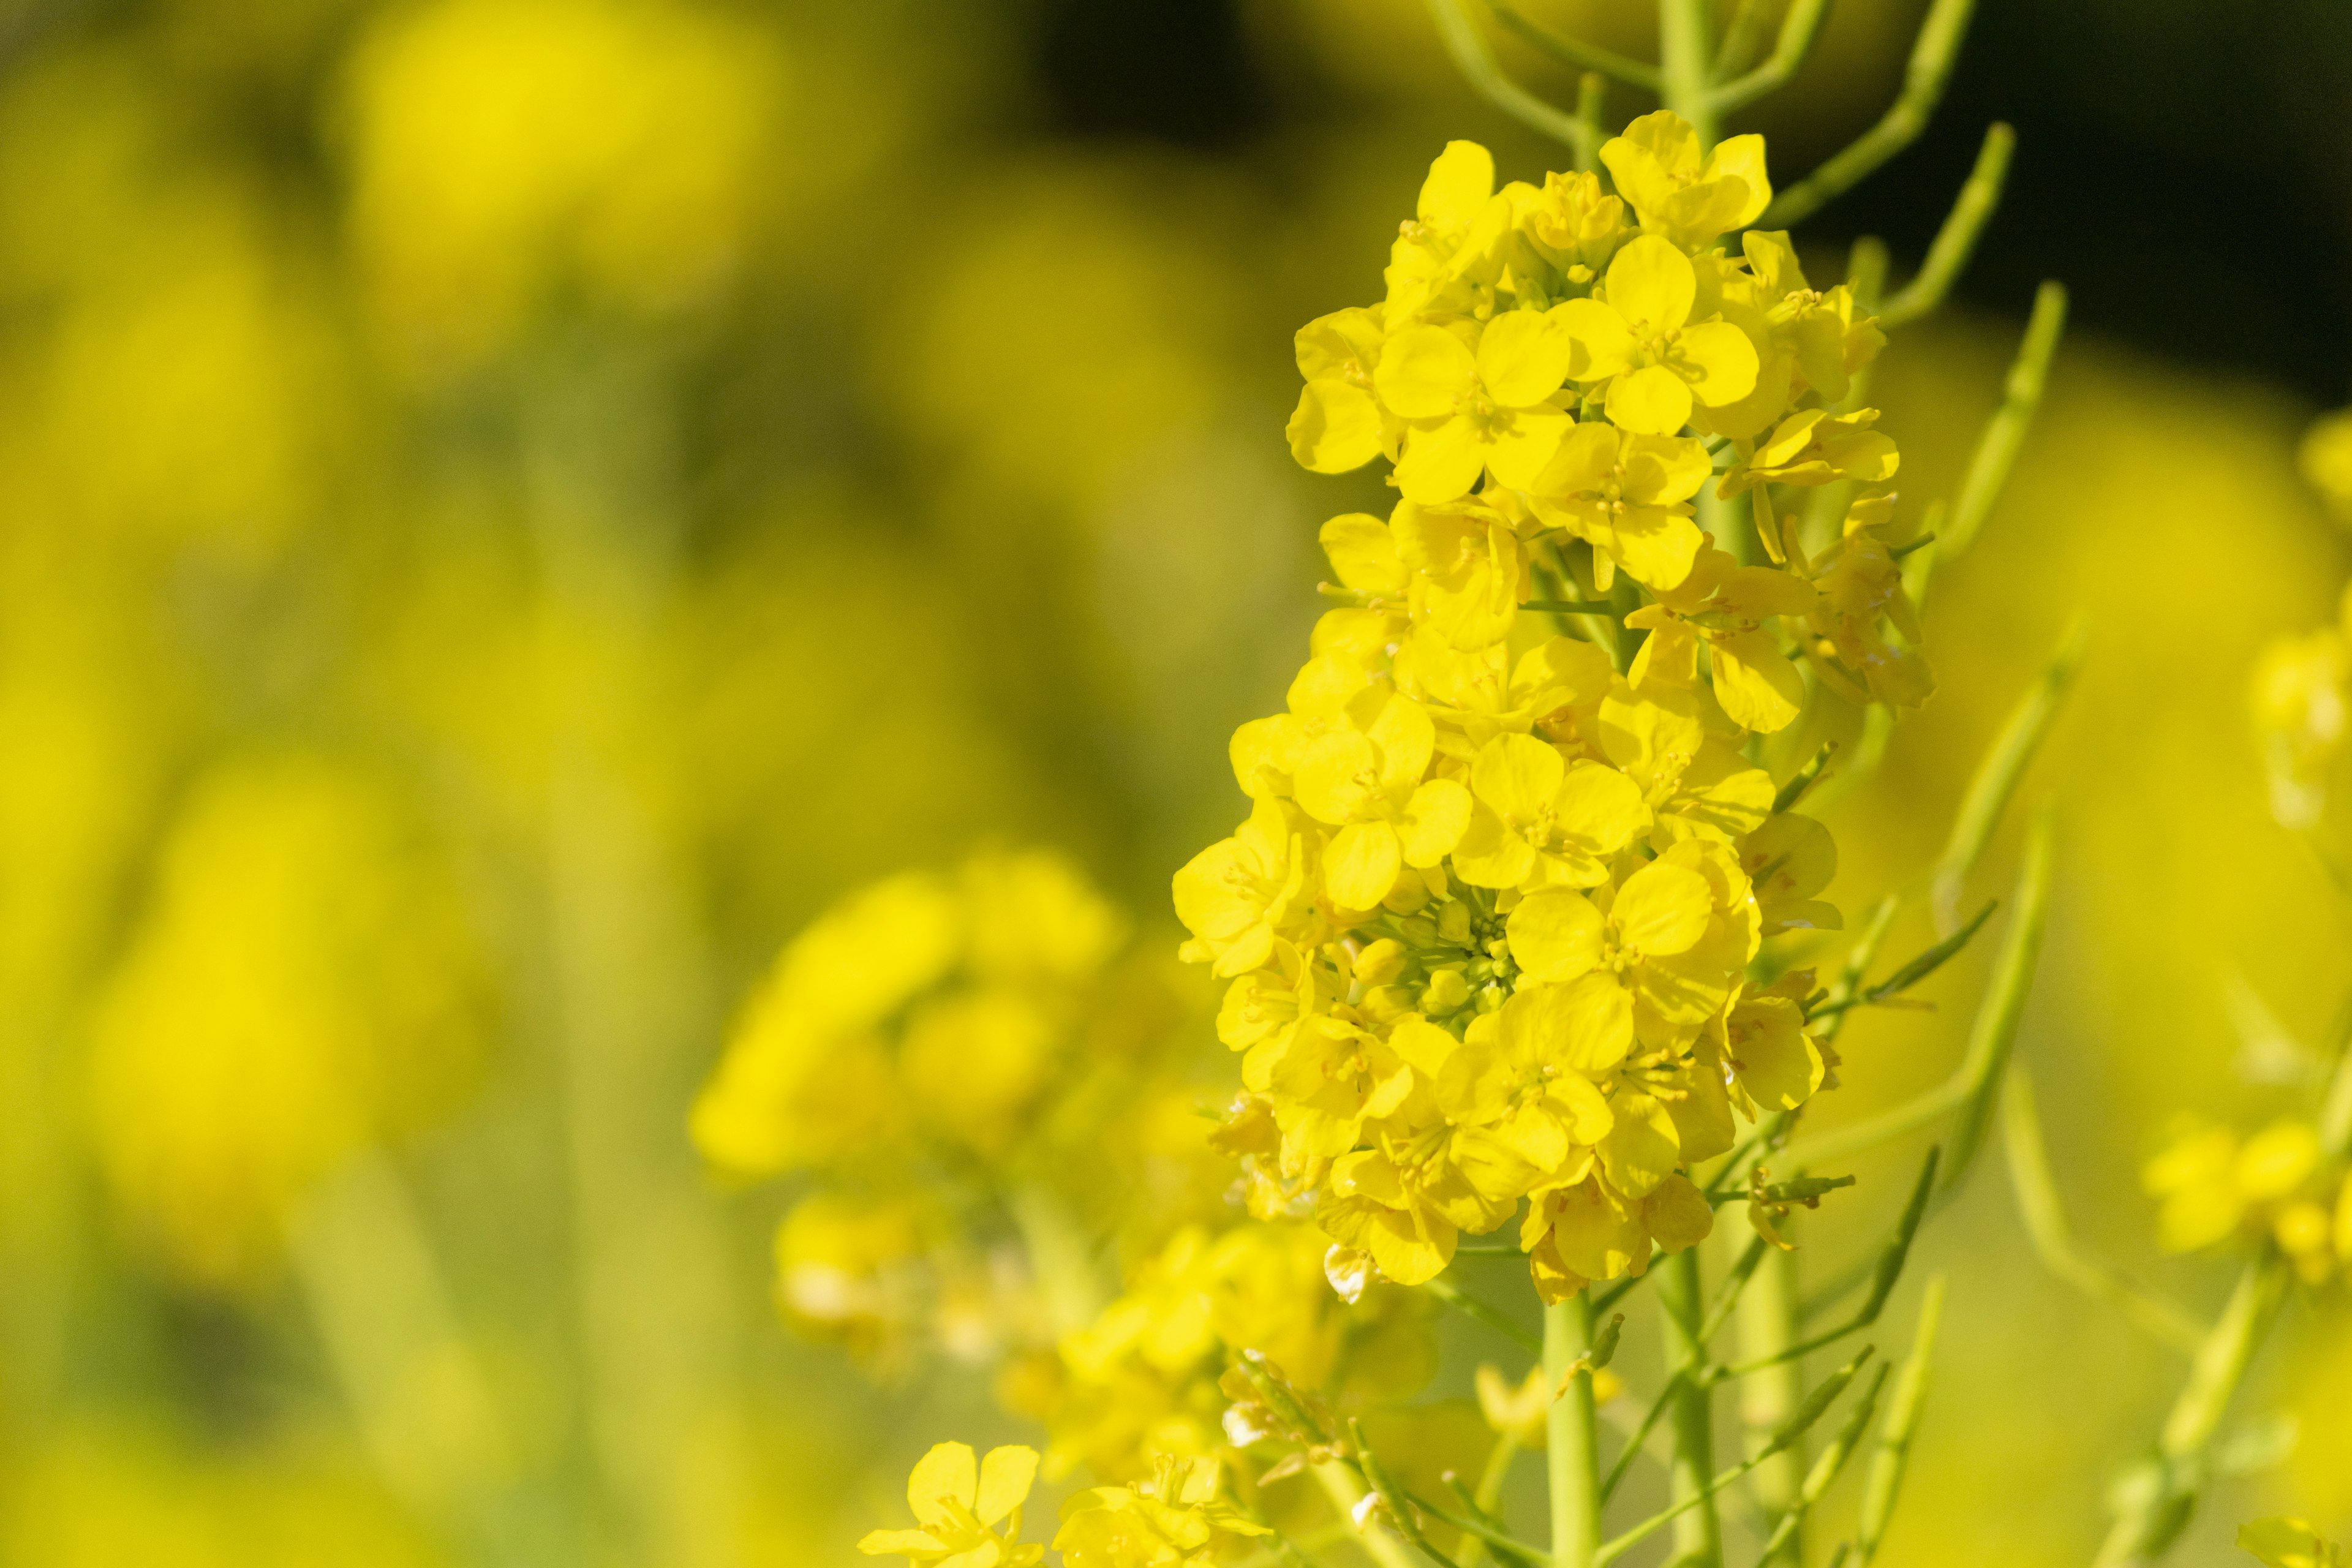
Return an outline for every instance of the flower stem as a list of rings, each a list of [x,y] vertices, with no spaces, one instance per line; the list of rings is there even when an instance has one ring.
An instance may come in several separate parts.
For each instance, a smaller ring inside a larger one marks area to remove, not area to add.
[[[1748,1360],[1771,1360],[1796,1343],[1799,1327],[1795,1259],[1791,1254],[1768,1247],[1748,1289],[1741,1294],[1738,1309],[1741,1354]],[[1760,1455],[1802,1401],[1802,1362],[1791,1360],[1763,1367],[1741,1380],[1740,1406],[1749,1456]],[[1765,1518],[1784,1515],[1795,1505],[1806,1466],[1801,1437],[1758,1467],[1748,1485]],[[1783,1568],[1802,1563],[1802,1535],[1794,1534],[1763,1560],[1759,1568]]]
[[[1662,0],[1659,6],[1660,83],[1663,103],[1691,124],[1696,132],[1702,150],[1712,148],[1718,139],[1719,113],[1713,89],[1710,10],[1708,0]]]
[[[1581,1292],[1545,1310],[1544,1365],[1548,1379],[1569,1384],[1549,1409],[1546,1456],[1551,1510],[1551,1556],[1556,1568],[1591,1568],[1600,1536],[1595,1416],[1592,1381],[1590,1373],[1569,1377],[1568,1369],[1591,1348],[1591,1310],[1588,1294]]]
[[[1672,1476],[1674,1499],[1678,1504],[1697,1500],[1675,1519],[1675,1562],[1686,1568],[1715,1568],[1721,1561],[1720,1523],[1710,1495],[1714,1467],[1711,1388],[1696,1375],[1706,1362],[1706,1348],[1700,1336],[1706,1309],[1696,1247],[1672,1254],[1661,1262],[1656,1289],[1662,1310],[1668,1375],[1689,1371],[1693,1377],[1676,1395],[1673,1413],[1675,1452]]]

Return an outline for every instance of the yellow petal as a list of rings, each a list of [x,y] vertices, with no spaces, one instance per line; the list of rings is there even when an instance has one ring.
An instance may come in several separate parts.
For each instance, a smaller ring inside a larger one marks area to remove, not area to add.
[[[1385,342],[1373,379],[1381,400],[1394,413],[1410,419],[1437,418],[1452,414],[1457,398],[1475,389],[1476,362],[1470,350],[1454,333],[1434,326],[1417,326],[1394,334]]]
[[[1685,501],[1695,495],[1711,474],[1712,466],[1704,444],[1696,438],[1636,435],[1625,438],[1622,460],[1623,468],[1622,489],[1624,500],[1643,506],[1662,507]]]
[[[911,1471],[908,1490],[908,1505],[918,1520],[929,1526],[947,1523],[952,1517],[950,1510],[942,1506],[941,1500],[948,1500],[963,1508],[971,1508],[977,1491],[977,1458],[970,1445],[951,1441],[933,1447]]]
[[[1377,907],[1394,886],[1402,865],[1397,833],[1386,821],[1344,826],[1332,839],[1324,857],[1325,887],[1334,902],[1349,910],[1369,910]]]
[[[1467,495],[1484,469],[1487,447],[1480,439],[1476,426],[1467,417],[1457,416],[1414,426],[1407,436],[1404,452],[1394,471],[1401,491],[1407,500],[1423,505],[1441,505]]]
[[[1766,142],[1762,135],[1750,133],[1727,139],[1716,146],[1706,159],[1701,177],[1711,180],[1735,175],[1746,184],[1748,194],[1746,202],[1735,209],[1717,232],[1743,227],[1758,219],[1770,202],[1772,192],[1766,167]],[[1801,273],[1793,286],[1803,287]]]
[[[974,1511],[983,1525],[994,1525],[1024,1501],[1034,1484],[1041,1458],[1034,1448],[1017,1445],[995,1447],[989,1452],[981,1465]]]
[[[1613,1126],[1599,1146],[1600,1158],[1611,1185],[1630,1199],[1645,1196],[1672,1173],[1680,1161],[1679,1134],[1661,1102],[1646,1093],[1622,1091],[1612,1100]]]
[[[1555,306],[1549,314],[1565,330],[1572,346],[1567,377],[1580,384],[1598,381],[1618,374],[1632,363],[1637,343],[1624,318],[1612,305],[1590,299],[1578,299]]]
[[[1681,1251],[1706,1238],[1712,1229],[1712,1212],[1704,1195],[1686,1177],[1676,1174],[1668,1176],[1641,1204],[1642,1219],[1660,1247],[1668,1252]]]
[[[1456,781],[1442,779],[1427,781],[1417,787],[1396,824],[1404,862],[1420,868],[1436,865],[1460,843],[1473,814],[1474,803],[1471,794]]]
[[[1608,304],[1632,327],[1636,338],[1647,338],[1681,328],[1689,317],[1696,290],[1696,279],[1690,259],[1666,239],[1646,234],[1628,243],[1611,262],[1607,275]]]
[[[1447,233],[1465,228],[1493,195],[1494,166],[1491,153],[1480,144],[1465,140],[1451,141],[1433,163],[1418,195],[1416,217]]]
[[[1635,1216],[1609,1199],[1597,1182],[1588,1181],[1546,1199],[1551,1213],[1551,1241],[1560,1258],[1576,1273],[1593,1279],[1613,1279],[1645,1265],[1651,1249],[1648,1236]]]
[[[1356,306],[1319,317],[1299,329],[1294,340],[1296,360],[1302,378],[1311,381],[1329,376],[1344,377],[1350,366],[1370,367],[1376,360],[1384,333],[1378,314],[1372,310]]]
[[[1482,805],[1475,809],[1470,822],[1453,855],[1453,869],[1464,880],[1475,886],[1498,889],[1517,887],[1536,867],[1538,857],[1533,847],[1500,819],[1495,812]]]
[[[1323,525],[1318,539],[1342,585],[1365,592],[1402,594],[1407,586],[1407,576],[1399,557],[1395,541],[1386,522],[1370,513],[1356,512],[1334,517]]]
[[[1568,1065],[1582,1075],[1596,1076],[1612,1071],[1626,1057],[1634,1041],[1632,998],[1613,974],[1591,971],[1568,984],[1538,987],[1514,997],[1505,1011],[1505,1030],[1521,1047],[1521,1054],[1541,1062]]]
[[[1581,762],[1568,773],[1553,800],[1556,828],[1586,852],[1604,857],[1615,854],[1645,825],[1648,814],[1639,788],[1628,775],[1600,763]]]
[[[1680,513],[1655,507],[1629,507],[1617,515],[1607,547],[1627,572],[1653,591],[1673,590],[1686,579],[1706,537],[1694,521]]]
[[[1309,744],[1294,774],[1294,794],[1299,806],[1318,820],[1337,827],[1355,821],[1368,813],[1371,800],[1370,783],[1376,775],[1380,758],[1373,744],[1366,736],[1350,731],[1324,734]]]
[[[1757,630],[1717,638],[1710,644],[1715,694],[1728,718],[1744,728],[1766,733],[1780,731],[1794,720],[1803,706],[1803,680],[1770,634]]]
[[[943,1553],[940,1542],[927,1531],[906,1530],[876,1530],[859,1540],[858,1550],[866,1554],[900,1554],[921,1560],[937,1558]]]
[[[1620,437],[1613,426],[1597,421],[1579,424],[1565,434],[1553,458],[1529,488],[1543,495],[1561,496],[1599,491],[1616,479]],[[1701,468],[1707,467],[1701,448]]]
[[[1383,788],[1394,795],[1408,792],[1424,774],[1434,746],[1434,726],[1426,710],[1412,699],[1391,694],[1365,734],[1380,753],[1379,778]]]
[[[1532,486],[1551,460],[1573,424],[1567,414],[1549,409],[1519,410],[1496,429],[1485,458],[1487,466],[1502,484],[1521,490]]]
[[[1576,350],[1567,329],[1549,315],[1530,310],[1514,310],[1496,317],[1485,329],[1475,359],[1488,398],[1504,408],[1526,408],[1539,403],[1559,390],[1567,377]]]
[[[1621,944],[1644,956],[1669,955],[1686,952],[1705,934],[1713,900],[1706,879],[1696,872],[1660,860],[1652,862],[1626,879],[1611,909],[1611,921],[1616,926]]]
[[[1335,378],[1307,382],[1286,431],[1295,459],[1311,471],[1331,475],[1349,471],[1370,461],[1381,452],[1381,416],[1371,395],[1357,385]]]
[[[1617,375],[1610,384],[1604,405],[1608,418],[1624,430],[1656,436],[1672,436],[1690,422],[1693,400],[1691,391],[1681,377],[1663,365],[1653,365]]]
[[[1600,962],[1602,953],[1604,921],[1595,906],[1580,892],[1549,889],[1523,899],[1507,920],[1507,938],[1515,964],[1535,979],[1550,982],[1568,981],[1588,973]]]
[[[1732,404],[1748,395],[1756,387],[1760,362],[1754,344],[1746,332],[1729,322],[1715,321],[1684,328],[1675,345],[1675,365],[1689,381],[1693,396],[1710,406]]]
[[[1506,734],[1486,743],[1474,762],[1471,772],[1472,786],[1482,802],[1497,813],[1524,819],[1533,816],[1550,804],[1563,779],[1567,766],[1557,748],[1527,735]]]

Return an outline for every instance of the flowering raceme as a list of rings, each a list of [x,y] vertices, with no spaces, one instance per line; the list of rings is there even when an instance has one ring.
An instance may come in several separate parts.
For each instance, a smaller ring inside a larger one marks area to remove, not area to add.
[[[1835,848],[1820,825],[1786,810],[1747,742],[1793,724],[1819,691],[1915,704],[1930,689],[1890,531],[1898,453],[1872,410],[1836,406],[1885,340],[1847,289],[1811,289],[1784,235],[1748,230],[1734,253],[1717,241],[1759,216],[1771,196],[1760,138],[1732,139],[1703,158],[1690,127],[1664,111],[1640,119],[1601,151],[1617,195],[1584,174],[1496,188],[1490,155],[1457,141],[1436,162],[1392,249],[1384,301],[1321,317],[1298,334],[1304,388],[1289,437],[1305,467],[1337,473],[1385,457],[1402,498],[1388,520],[1349,513],[1322,531],[1343,604],[1325,616],[1285,713],[1243,726],[1232,752],[1250,819],[1174,878],[1187,956],[1231,981],[1220,1033],[1243,1059],[1245,1098],[1234,1126],[1265,1128],[1253,1180],[1313,1199],[1335,1282],[1431,1280],[1450,1264],[1459,1239],[1523,1215],[1517,1238],[1549,1301],[1704,1238],[1713,1217],[1688,1170],[1734,1147],[1737,1121],[1796,1109],[1828,1080],[1832,1061],[1805,1023],[1806,975],[1759,992],[1748,975],[1768,936],[1839,923],[1817,895],[1834,874]],[[1812,552],[1787,495],[1835,481],[1861,488],[1843,530]]]

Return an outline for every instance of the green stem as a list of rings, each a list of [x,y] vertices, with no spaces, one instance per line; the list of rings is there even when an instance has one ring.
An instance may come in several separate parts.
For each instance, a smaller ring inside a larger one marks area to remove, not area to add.
[[[1598,1500],[1597,1447],[1592,1379],[1588,1373],[1570,1378],[1569,1369],[1591,1348],[1591,1310],[1588,1295],[1581,1293],[1545,1309],[1544,1363],[1547,1378],[1569,1384],[1550,1406],[1548,1415],[1546,1458],[1551,1512],[1551,1558],[1558,1568],[1591,1568],[1599,1542],[1600,1513]]]
[[[1675,1562],[1688,1568],[1714,1568],[1721,1560],[1720,1522],[1711,1499],[1714,1468],[1711,1389],[1696,1378],[1706,1359],[1706,1348],[1701,1337],[1705,1305],[1696,1247],[1669,1256],[1661,1265],[1656,1289],[1661,1307],[1667,1374],[1691,1373],[1692,1380],[1676,1394],[1672,1412],[1675,1440],[1672,1496],[1678,1504],[1695,1504],[1675,1519]]]
[[[1749,1286],[1738,1300],[1738,1318],[1742,1359],[1769,1360],[1788,1351],[1799,1338],[1799,1300],[1794,1254],[1769,1247]],[[1748,1453],[1752,1458],[1762,1456],[1773,1437],[1793,1415],[1802,1395],[1801,1360],[1791,1359],[1766,1366],[1741,1380],[1739,1405]],[[1796,1503],[1803,1477],[1805,1458],[1802,1438],[1766,1459],[1750,1477],[1749,1489],[1765,1517],[1787,1514]],[[1802,1536],[1794,1535],[1759,1563],[1759,1568],[1801,1563]]]
[[[1311,1472],[1344,1521],[1354,1522],[1356,1507],[1368,1493],[1353,1468],[1333,1459],[1311,1466]],[[1420,1568],[1403,1542],[1374,1523],[1357,1527],[1354,1539],[1380,1568]]]
[[[2286,1300],[2290,1268],[2273,1247],[2247,1266],[2223,1313],[2199,1349],[2189,1379],[2169,1413],[2148,1466],[2154,1470],[2117,1518],[2095,1560],[2095,1568],[2115,1568],[2156,1561],[2176,1542],[2194,1510],[2204,1476],[2206,1455],[2217,1429],[2251,1363]]]
[[[1659,0],[1660,95],[1664,106],[1688,121],[1696,129],[1702,151],[1712,148],[1718,139],[1720,118],[1713,90],[1710,0]]]

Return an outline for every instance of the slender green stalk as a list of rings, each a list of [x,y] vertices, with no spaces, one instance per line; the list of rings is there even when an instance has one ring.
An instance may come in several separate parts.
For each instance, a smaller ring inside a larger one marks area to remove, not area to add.
[[[1331,1460],[1310,1466],[1311,1473],[1342,1519],[1353,1522],[1356,1518],[1356,1509],[1368,1493],[1357,1469],[1340,1461]],[[1420,1568],[1403,1542],[1375,1524],[1356,1525],[1354,1539],[1380,1568]]]
[[[1448,55],[1474,89],[1492,105],[1539,132],[1569,146],[1581,158],[1596,155],[1594,128],[1517,85],[1503,70],[1490,45],[1465,10],[1463,0],[1428,0],[1430,10]]]
[[[1910,56],[1901,93],[1881,120],[1862,136],[1797,184],[1781,191],[1759,220],[1759,227],[1789,228],[1867,176],[1916,138],[1928,122],[1948,80],[1974,6],[1974,0],[1933,0]]]
[[[2019,700],[1969,780],[1933,877],[1931,895],[1941,929],[1951,930],[1968,877],[1976,867],[2064,703],[2081,667],[2090,634],[2087,622],[2079,616],[2071,621],[2042,673]]]
[[[1718,114],[1727,115],[1780,89],[1802,68],[1819,36],[1827,12],[1827,0],[1792,0],[1783,17],[1772,55],[1750,72],[1723,83],[1713,91],[1713,107]],[[1744,10],[1738,21],[1746,22],[1749,14]]]
[[[1763,1547],[1761,1562],[1781,1561],[1781,1554],[1797,1544],[1803,1520],[1833,1486],[1859,1446],[1890,1371],[1884,1363],[1874,1369],[1870,1384],[1811,1468],[1805,1474],[1795,1500],[1782,1515]]]
[[[1697,1381],[1697,1373],[1707,1363],[1707,1348],[1701,1335],[1705,1312],[1697,1247],[1669,1256],[1659,1267],[1655,1289],[1660,1305],[1667,1374],[1690,1374],[1690,1380],[1675,1394],[1672,1408],[1675,1446],[1672,1483],[1675,1501],[1690,1505],[1675,1520],[1675,1561],[1691,1568],[1711,1568],[1721,1560],[1720,1521],[1711,1500],[1714,1468],[1713,1398],[1711,1389]]]
[[[1769,6],[1764,0],[1739,0],[1719,44],[1712,72],[1718,80],[1728,80],[1749,68],[1763,40]]]
[[[1720,114],[1713,91],[1712,68],[1711,7],[1709,0],[1658,0],[1660,65],[1657,89],[1664,107],[1680,115],[1696,129],[1702,151],[1712,148],[1719,138]]]
[[[1899,1375],[1865,1480],[1856,1540],[1860,1562],[1866,1564],[1874,1555],[1885,1533],[1907,1466],[1910,1447],[1922,1413],[1932,1368],[1932,1353],[1946,1293],[1946,1280],[1939,1275],[1930,1280],[1923,1296],[1912,1352]]]
[[[2014,130],[2005,122],[1996,122],[1988,128],[1977,162],[1933,242],[1916,277],[1884,304],[1877,317],[1882,327],[1891,329],[1921,317],[1939,307],[1969,258],[1982,230],[1998,207],[2015,142]]]
[[[1551,1559],[1558,1568],[1592,1568],[1600,1531],[1595,1412],[1591,1375],[1570,1376],[1570,1370],[1591,1347],[1591,1308],[1587,1294],[1580,1292],[1568,1300],[1546,1306],[1543,1359],[1547,1378],[1568,1385],[1550,1406],[1547,1419],[1547,1470],[1551,1516]]]
[[[2171,1409],[2146,1468],[2124,1491],[2127,1499],[2094,1561],[2095,1568],[2116,1568],[2154,1561],[2170,1549],[2190,1520],[2204,1479],[2206,1456],[2221,1422],[2247,1370],[2286,1299],[2291,1269],[2275,1249],[2266,1247],[2263,1256],[2247,1265],[2221,1317],[2199,1348],[2189,1379]]]
[[[2195,1352],[2208,1330],[2169,1298],[2136,1283],[2107,1264],[2084,1252],[2074,1237],[2051,1172],[2030,1078],[2021,1065],[2011,1062],[2002,1100],[2005,1145],[2015,1194],[2028,1236],[2045,1267],[2057,1278],[2086,1294],[2108,1303],[2152,1336],[2174,1347]]]
[[[1595,173],[1600,168],[1599,149],[1605,140],[1602,128],[1606,113],[1606,81],[1601,73],[1588,70],[1580,79],[1574,118],[1586,128],[1584,142],[1574,149],[1574,166],[1581,172]]]
[[[1546,1345],[1544,1341],[1496,1308],[1468,1294],[1441,1278],[1425,1282],[1423,1288],[1444,1303],[1473,1318],[1530,1351],[1541,1352]]]
[[[1961,1071],[1971,1079],[1971,1091],[1960,1104],[1950,1136],[1941,1190],[1953,1192],[1964,1178],[1987,1131],[2036,968],[2046,919],[2054,834],[2051,809],[2044,805],[2032,824],[2015,898],[2016,915],[2006,932],[1990,980],[1974,1018]]]
[[[1779,1359],[1797,1342],[1799,1325],[1795,1255],[1766,1246],[1752,1280],[1738,1300],[1738,1318],[1742,1358],[1769,1363],[1740,1381],[1739,1404],[1747,1456],[1761,1461],[1749,1480],[1749,1490],[1765,1516],[1784,1515],[1794,1508],[1804,1472],[1805,1456],[1801,1439],[1767,1456],[1772,1436],[1788,1421],[1802,1397],[1802,1368],[1797,1358]],[[1790,1537],[1759,1559],[1759,1568],[1801,1564],[1804,1546],[1794,1524]]]
[[[2067,291],[2060,282],[2045,281],[2038,289],[2029,322],[2004,384],[2003,401],[1983,430],[1937,547],[1916,558],[1945,562],[1957,558],[1970,545],[1999,499],[2043,396],[2048,371],[2063,331],[2068,304]]]
[[[1657,68],[1572,37],[1526,17],[1507,0],[1486,0],[1487,7],[1504,27],[1542,53],[1578,70],[1599,73],[1641,91],[1654,94],[1660,90],[1660,74]]]

